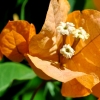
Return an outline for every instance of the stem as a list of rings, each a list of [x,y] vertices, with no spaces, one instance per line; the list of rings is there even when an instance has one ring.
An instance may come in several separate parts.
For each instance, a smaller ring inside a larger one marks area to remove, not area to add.
[[[31,99],[29,100],[34,100],[34,98],[36,94],[41,87],[46,84],[47,81],[43,81],[35,90],[32,95]]]
[[[22,3],[21,11],[20,16],[21,14],[20,19],[23,20],[25,19],[25,7],[28,1],[29,0],[24,0],[23,5]]]
[[[74,42],[73,43],[72,47],[74,50],[76,46],[80,40],[80,38],[75,38]]]

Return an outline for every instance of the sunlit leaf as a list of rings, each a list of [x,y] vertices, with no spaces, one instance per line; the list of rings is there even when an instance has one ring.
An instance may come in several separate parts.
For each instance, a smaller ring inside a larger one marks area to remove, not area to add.
[[[0,66],[0,91],[2,91],[6,89],[10,86],[13,81],[13,80],[17,79],[15,80],[26,80],[34,78],[36,76],[32,70],[26,66],[22,64],[11,62],[7,62],[5,63],[1,63]]]

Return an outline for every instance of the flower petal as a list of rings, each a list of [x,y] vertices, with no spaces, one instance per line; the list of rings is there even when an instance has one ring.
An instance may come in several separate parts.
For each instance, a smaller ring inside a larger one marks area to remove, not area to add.
[[[44,77],[48,76],[52,78],[62,82],[66,82],[71,80],[77,77],[81,76],[86,75],[85,73],[74,71],[68,70],[70,69],[62,68],[59,66],[61,65],[55,62],[43,60],[37,57],[34,57],[28,54],[26,56],[29,58],[27,59],[29,62],[31,66],[38,76],[44,79],[47,79]],[[47,76],[44,75],[45,73],[46,75]]]
[[[66,18],[69,11],[70,6],[67,0],[50,0],[50,2],[46,17],[44,24],[40,33],[50,34],[51,35],[50,33],[54,34],[56,30],[56,28],[60,22],[66,21]]]
[[[62,95],[65,96],[78,97],[85,96],[91,93],[92,92],[92,88],[95,84],[95,82],[93,81],[95,81],[93,76],[91,75],[82,75],[84,76],[77,77],[77,78],[70,81],[66,83],[63,83],[61,93],[62,91]],[[79,91],[81,92],[78,92]]]
[[[88,74],[90,74],[94,76],[94,78],[97,78],[95,76],[97,76],[99,80],[100,76],[100,63],[99,58],[100,60],[100,55],[99,44],[100,42],[97,43],[97,41],[100,41],[100,36],[97,38],[96,38],[86,46],[84,46],[86,47],[82,49],[79,53],[74,56],[73,56],[71,60],[67,60],[65,61],[66,63],[66,67],[74,71],[84,72]],[[98,82],[99,81],[95,82],[98,83]]]
[[[18,61],[19,62],[23,60],[24,56],[24,54],[28,52],[28,45],[26,41],[22,35],[12,30],[13,31],[7,32],[7,34],[2,33],[0,38],[0,42],[1,50],[2,54],[3,54],[11,60],[14,61]]]
[[[29,52],[31,55],[39,57],[47,60],[47,59],[51,60],[50,59],[57,61],[58,61],[57,46],[56,41],[56,37],[51,37],[51,38],[47,36],[44,34],[38,34],[34,36],[31,40],[29,46]]]
[[[5,27],[4,28],[2,32],[0,33],[2,34],[6,34],[13,30],[17,32],[23,36],[28,43],[29,43],[30,40],[36,33],[34,25],[29,23],[26,21],[20,20],[16,20],[18,21],[9,21]]]
[[[64,61],[66,62],[66,67],[72,70],[76,70],[82,72],[84,72],[88,74],[96,75],[98,78],[99,80],[100,76],[100,59],[99,61],[100,57],[100,31],[99,33],[100,29],[100,12],[95,10],[83,10],[81,14],[79,11],[72,12],[74,13],[69,14],[67,21],[73,22],[76,26],[77,27],[83,27],[90,35],[89,39],[83,42],[84,41],[80,41],[77,45],[75,49],[76,49],[76,53],[75,56],[73,56],[71,60]],[[98,83],[97,81],[96,83]]]
[[[91,75],[83,75],[85,76],[81,76],[76,78],[78,82],[91,91],[91,90],[94,85],[94,77]]]
[[[100,83],[97,84],[97,85],[93,87],[92,92],[93,90],[92,94],[100,98]]]
[[[62,87],[61,92],[63,96],[72,97],[80,97],[89,95],[91,92],[90,90],[86,88],[75,79],[74,79],[70,81],[62,84]]]
[[[76,53],[77,53],[83,48],[87,45],[88,45],[88,43],[92,42],[93,39],[97,37],[100,33],[99,31],[100,29],[100,22],[99,24],[100,20],[100,12],[95,10],[83,10],[82,13],[79,11],[75,11],[69,14],[67,20],[69,22],[70,22],[74,23],[77,28],[79,27],[83,27],[84,28],[86,32],[90,34],[89,38],[85,41],[83,42],[84,41],[80,41],[76,47]]]
[[[69,4],[67,0],[51,0],[50,3],[46,17],[44,24],[39,34],[33,37],[30,42],[29,49],[29,53],[34,56],[37,56],[41,58],[56,60],[57,62],[58,58],[57,50],[61,44],[62,40],[62,36],[60,34],[56,34],[56,29],[57,25],[62,21],[65,21],[67,16],[67,14],[69,10]]]

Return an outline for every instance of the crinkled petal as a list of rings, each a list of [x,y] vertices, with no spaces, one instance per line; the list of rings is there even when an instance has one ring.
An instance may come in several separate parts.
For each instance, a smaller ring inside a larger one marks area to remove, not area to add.
[[[8,58],[13,61],[18,61],[19,62],[23,60],[25,52],[26,53],[28,53],[28,45],[26,41],[23,36],[15,31],[10,31],[9,33],[5,34],[2,33],[0,38],[0,42],[1,50],[2,54],[6,56]]]
[[[53,35],[57,36],[56,37],[56,43],[59,49],[60,44],[61,46],[62,39],[62,35],[57,33],[56,30],[57,27],[60,22],[65,22],[67,17],[68,11],[69,13],[70,7],[69,2],[66,0],[50,0],[50,2],[46,16],[46,18],[42,28],[39,34],[44,34],[48,36],[50,38],[52,38]]]
[[[52,78],[62,82],[66,82],[71,80],[77,77],[81,76],[86,75],[86,74],[82,72],[72,71],[66,68],[62,68],[59,63],[56,62],[43,60],[37,57],[34,57],[28,54],[26,56],[29,58],[27,59],[29,62],[31,66],[38,76],[44,79],[47,79],[44,77],[48,76]],[[44,75],[45,73],[46,75],[47,76]],[[35,71],[38,70],[40,71]]]
[[[44,24],[40,33],[50,34],[48,35],[50,35],[55,33],[56,29],[56,28],[60,22],[65,22],[67,17],[68,11],[69,13],[70,6],[67,0],[50,0],[50,2],[47,13],[46,18]]]
[[[29,43],[30,40],[36,33],[34,25],[27,22],[27,21],[22,20],[19,20],[15,21],[9,21],[2,31],[1,34],[6,34],[13,30],[17,32],[23,36],[28,43]]]
[[[69,14],[67,21],[73,22],[76,26],[77,27],[83,27],[86,31],[86,32],[90,34],[89,40],[88,38],[85,42],[81,41],[79,42],[76,47],[75,50],[76,53],[75,54],[72,58],[72,59],[63,61],[64,62],[66,63],[66,67],[70,69],[71,70],[75,71],[84,72],[88,74],[90,74],[94,76],[95,83],[94,85],[98,83],[100,78],[100,59],[99,61],[100,57],[100,31],[99,33],[100,29],[100,12],[95,10],[83,10],[81,14],[80,11],[74,11],[73,13]],[[70,39],[69,43],[71,41]],[[98,77],[98,82],[97,80]]]
[[[51,59],[57,61],[58,61],[58,55],[57,48],[58,50],[56,42],[56,37],[51,37],[51,38],[43,34],[37,34],[39,35],[35,35],[31,40],[29,46],[29,52],[32,56],[36,56],[44,59],[49,59],[50,60]]]
[[[75,50],[76,48],[76,53],[77,53],[87,45],[91,42],[93,42],[94,39],[97,38],[100,34],[99,30],[100,32],[100,22],[99,24],[100,20],[100,12],[95,10],[83,10],[82,13],[79,11],[75,11],[69,14],[67,18],[67,21],[70,22],[74,23],[76,28],[80,27],[84,27],[82,28],[85,29],[86,32],[90,34],[88,35],[90,35],[88,39],[83,42],[84,41],[80,41],[76,47]]]
[[[93,75],[95,80],[95,84],[94,85],[98,83],[100,80],[99,81],[100,75],[100,60],[99,62],[100,56],[100,52],[98,48],[99,48],[99,43],[96,44],[96,41],[100,41],[100,37],[96,38],[92,41],[94,42],[90,42],[87,46],[84,47],[86,48],[84,48],[78,53],[71,58],[73,59],[68,60],[64,60],[66,64],[66,68],[67,68],[74,71],[85,72],[85,73]],[[94,45],[95,44],[97,45]]]
[[[51,59],[57,61],[58,59],[58,50],[63,40],[62,41],[62,37],[60,33],[59,35],[58,32],[56,35],[56,28],[58,24],[62,21],[65,21],[70,7],[69,8],[69,4],[67,0],[51,0],[49,6],[46,17],[44,24],[39,34],[33,37],[30,42],[29,48],[29,52],[31,55],[46,59]]]

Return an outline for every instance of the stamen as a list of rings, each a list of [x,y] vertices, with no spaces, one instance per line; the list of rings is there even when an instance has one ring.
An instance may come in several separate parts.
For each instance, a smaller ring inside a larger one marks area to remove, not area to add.
[[[67,58],[71,58],[74,54],[75,51],[74,50],[68,43],[68,45],[67,44],[63,45],[63,46],[60,50],[60,52],[63,56]]]
[[[79,27],[79,28],[74,30],[72,33],[73,34],[75,38],[79,38],[83,40],[84,41],[89,38],[89,34],[81,27]]]
[[[68,34],[72,33],[73,30],[75,30],[75,25],[73,23],[69,22],[63,23],[65,22],[60,22],[59,26],[57,28],[57,32],[61,33],[63,35],[70,35]]]

